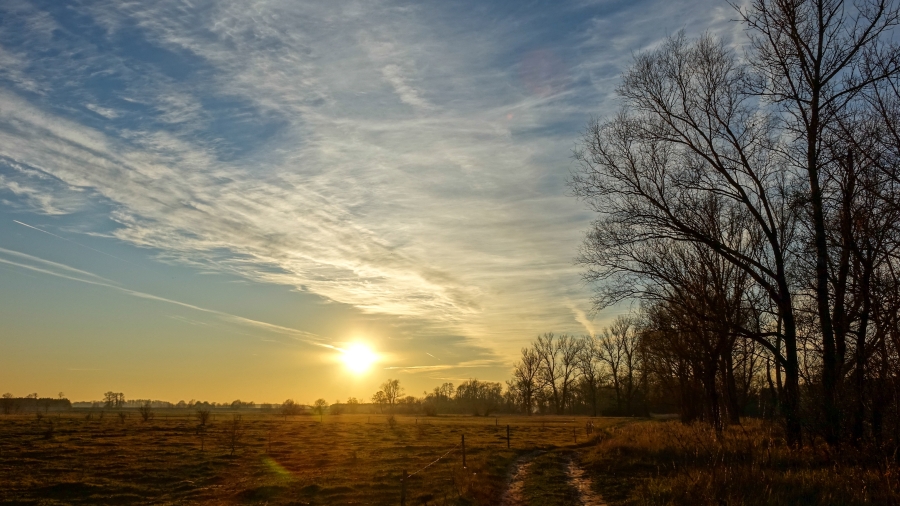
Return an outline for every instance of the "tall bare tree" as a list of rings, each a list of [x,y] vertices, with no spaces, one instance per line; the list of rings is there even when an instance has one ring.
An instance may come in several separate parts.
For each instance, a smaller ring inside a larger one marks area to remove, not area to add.
[[[534,350],[539,358],[541,366],[539,373],[540,380],[550,391],[554,409],[557,414],[562,414],[568,405],[569,395],[578,374],[578,353],[582,342],[567,334],[557,336],[552,333],[546,333],[539,336],[534,344]]]
[[[584,335],[581,339],[582,342],[578,352],[577,362],[582,381],[586,387],[588,393],[592,416],[598,416],[599,391],[602,385],[603,379],[606,375],[602,366],[602,346],[600,337],[593,335]]]
[[[538,383],[541,366],[541,358],[533,348],[527,347],[521,350],[521,360],[514,365],[513,378],[512,384],[519,393],[521,397],[521,405],[522,411],[526,414],[531,415],[533,411],[535,394],[538,387]]]
[[[739,11],[750,32],[752,47],[750,58],[756,79],[752,91],[776,107],[778,126],[787,140],[783,150],[790,167],[807,182],[808,196],[801,202],[806,213],[805,225],[814,258],[812,287],[816,303],[818,331],[821,335],[821,378],[826,440],[833,445],[840,441],[841,422],[837,399],[846,357],[849,322],[845,297],[851,283],[849,254],[832,251],[828,231],[830,194],[845,195],[836,200],[849,202],[852,187],[832,188],[833,184],[852,183],[853,163],[841,162],[828,155],[828,132],[859,105],[865,104],[865,91],[900,74],[900,52],[891,39],[893,30],[900,22],[900,6],[892,0],[858,0],[852,3],[836,0],[755,0],[748,8]],[[850,176],[828,179],[827,174],[838,171]],[[846,206],[837,206],[836,212],[847,212]]]
[[[393,379],[388,379],[381,386],[381,390],[384,394],[386,402],[392,409],[397,400],[404,394],[404,390],[400,385],[399,380]]]

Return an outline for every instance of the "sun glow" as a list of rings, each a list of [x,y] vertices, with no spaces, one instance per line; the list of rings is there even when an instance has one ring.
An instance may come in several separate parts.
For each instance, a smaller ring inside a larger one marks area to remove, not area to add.
[[[343,354],[342,358],[346,367],[356,374],[362,373],[368,370],[377,359],[377,355],[368,347],[362,344],[355,343],[343,350]]]

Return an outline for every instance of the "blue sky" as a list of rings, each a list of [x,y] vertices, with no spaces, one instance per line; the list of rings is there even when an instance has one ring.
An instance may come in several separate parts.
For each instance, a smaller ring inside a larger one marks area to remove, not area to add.
[[[738,41],[742,30],[724,1],[440,2],[246,0],[125,2],[4,0],[0,5],[0,389],[18,394],[64,392],[72,399],[97,399],[110,388],[136,398],[280,401],[369,397],[386,377],[398,377],[413,395],[446,381],[505,380],[520,348],[543,331],[582,333],[598,329],[622,307],[590,317],[590,292],[572,261],[592,215],[566,191],[572,150],[589,117],[614,113],[617,78],[635,53],[656,46],[667,34],[713,32]],[[382,355],[368,375],[350,376],[336,361],[337,349],[357,340],[367,343]]]

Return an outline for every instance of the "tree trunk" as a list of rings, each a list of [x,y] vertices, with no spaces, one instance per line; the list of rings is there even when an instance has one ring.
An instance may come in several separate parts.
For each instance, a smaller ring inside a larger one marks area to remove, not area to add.
[[[800,405],[799,384],[799,366],[796,336],[796,325],[792,311],[788,310],[783,316],[785,354],[784,375],[784,385],[780,404],[785,423],[785,437],[789,446],[798,448],[802,446],[802,430],[799,418]]]

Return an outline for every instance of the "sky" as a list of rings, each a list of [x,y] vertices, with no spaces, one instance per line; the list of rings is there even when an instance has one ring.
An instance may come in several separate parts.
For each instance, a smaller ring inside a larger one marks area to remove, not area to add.
[[[190,0],[128,1],[5,0],[0,3],[0,391],[94,401],[111,389],[131,398],[264,402],[369,399],[387,377],[399,379],[407,394],[418,395],[445,382],[508,380],[519,351],[541,333],[595,333],[627,305],[592,313],[590,291],[573,259],[593,216],[565,185],[575,165],[571,155],[588,120],[617,112],[616,85],[634,56],[682,29],[691,37],[708,31],[738,42],[743,31],[726,1],[600,0],[537,2],[510,1]],[[362,372],[351,370],[342,360],[354,343],[366,346],[376,359]]]

